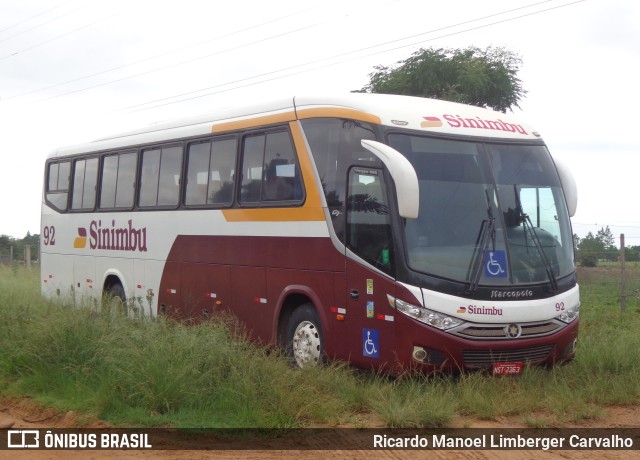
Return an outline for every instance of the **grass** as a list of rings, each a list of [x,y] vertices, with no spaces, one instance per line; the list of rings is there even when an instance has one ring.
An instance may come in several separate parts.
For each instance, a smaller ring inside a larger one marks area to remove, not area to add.
[[[23,268],[0,266],[0,386],[3,396],[28,396],[49,407],[92,414],[119,426],[224,427],[286,428],[312,426],[367,426],[373,422],[392,427],[450,427],[458,415],[490,420],[509,417],[534,428],[601,419],[609,405],[640,405],[640,317],[640,300],[631,281],[640,280],[640,269],[632,266],[627,273],[630,286],[626,313],[621,313],[618,300],[619,268],[580,269],[579,276],[582,292],[581,330],[577,358],[568,365],[551,368],[530,367],[520,377],[495,378],[485,373],[469,373],[458,376],[440,375],[424,378],[390,378],[354,370],[338,363],[321,368],[298,370],[291,368],[285,358],[275,351],[259,348],[236,336],[229,321],[214,321],[188,326],[161,318],[132,320],[122,315],[102,313],[90,308],[76,308],[52,303],[40,297],[37,271]]]

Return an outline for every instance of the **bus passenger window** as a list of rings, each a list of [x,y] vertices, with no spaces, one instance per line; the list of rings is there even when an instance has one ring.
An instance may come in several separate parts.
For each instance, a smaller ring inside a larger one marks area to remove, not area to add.
[[[245,203],[291,201],[301,201],[304,196],[303,188],[293,146],[287,131],[280,131],[254,136],[246,137],[244,141],[242,186],[240,200]]]
[[[242,180],[240,196],[241,202],[256,202],[260,201],[262,181],[262,173],[265,139],[265,135],[245,137],[244,143],[242,169]]]
[[[291,141],[287,132],[277,132],[267,134],[265,150],[265,183],[263,189],[263,200],[276,201],[283,201],[298,200],[302,198],[300,181],[296,166],[295,155]]]
[[[69,160],[64,162],[50,163],[48,169],[47,191],[46,196],[47,201],[55,208],[60,211],[65,211],[67,208],[67,204],[70,174],[70,164]]]
[[[159,206],[175,206],[179,203],[180,175],[182,156],[182,147],[169,147],[167,148],[148,150],[143,152],[142,161],[141,182],[139,204],[142,207]]]
[[[207,204],[224,205],[231,204],[233,200],[234,179],[237,147],[237,139],[225,139],[223,140],[217,140],[212,143],[210,169],[208,177],[209,181],[207,197]]]
[[[188,206],[211,205],[228,205],[232,203],[233,197],[233,189],[237,139],[223,139],[210,142],[195,143],[189,146],[187,159],[188,163],[185,203]]]
[[[190,144],[188,151],[187,158],[188,163],[187,180],[185,202],[186,205],[202,205],[206,203],[207,193],[207,180],[209,168],[211,144],[210,142]]]
[[[76,160],[74,164],[74,176],[72,202],[72,209],[77,210],[91,210],[95,207],[98,161],[97,157],[88,159]]]
[[[102,168],[102,175],[100,201],[100,209],[121,208],[132,208],[134,201],[134,186],[137,157],[135,152],[131,152],[117,155],[111,155],[104,157]]]

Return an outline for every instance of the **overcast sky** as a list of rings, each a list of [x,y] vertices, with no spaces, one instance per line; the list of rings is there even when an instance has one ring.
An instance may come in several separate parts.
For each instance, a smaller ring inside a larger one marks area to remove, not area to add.
[[[636,0],[503,0],[437,2],[422,0],[287,0],[218,2],[191,0],[110,0],[0,0],[0,233],[18,237],[39,232],[44,159],[57,146],[84,142],[100,136],[159,121],[274,96],[291,96],[304,93],[345,93],[362,87],[376,64],[390,65],[411,55],[421,47],[452,48],[503,46],[519,54],[524,62],[519,76],[528,94],[515,114],[536,126],[554,155],[572,167],[579,189],[578,211],[573,219],[574,231],[582,236],[609,224],[615,236],[625,232],[627,245],[640,245],[640,143],[638,70],[640,66],[640,3]]]

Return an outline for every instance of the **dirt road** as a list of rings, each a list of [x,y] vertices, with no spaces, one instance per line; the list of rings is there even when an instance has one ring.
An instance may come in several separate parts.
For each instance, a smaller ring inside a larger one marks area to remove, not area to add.
[[[520,451],[474,450],[459,450],[451,451],[439,450],[421,451],[399,450],[266,450],[262,451],[246,450],[150,450],[144,451],[122,450],[87,451],[52,451],[0,450],[0,459],[23,460],[51,460],[74,459],[105,460],[110,459],[134,460],[157,459],[163,460],[210,459],[274,460],[279,459],[304,460],[327,459],[363,460],[380,459],[398,460],[411,459],[461,459],[465,460],[512,459],[532,460],[553,459],[582,460],[590,459],[623,460],[640,459],[640,451],[634,450],[579,450],[524,450]],[[105,422],[71,412],[65,413],[42,407],[26,399],[0,401],[0,427],[16,429],[23,428],[108,428],[111,426]],[[568,428],[636,428],[640,431],[640,407],[612,407],[608,409],[605,417],[593,422],[576,425],[567,425]],[[454,421],[453,428],[493,428],[504,429],[525,427],[518,419],[507,418],[491,421],[485,421],[466,418]],[[329,430],[320,441],[329,446],[333,443]],[[348,430],[341,430],[340,436],[349,436]]]

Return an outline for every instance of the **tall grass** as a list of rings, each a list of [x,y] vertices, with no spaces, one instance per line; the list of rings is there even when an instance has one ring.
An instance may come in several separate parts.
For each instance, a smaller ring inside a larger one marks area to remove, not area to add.
[[[614,283],[602,283],[602,276],[581,280],[583,291],[578,357],[568,365],[551,368],[528,367],[522,376],[495,378],[485,373],[395,379],[356,371],[345,365],[336,364],[321,368],[298,370],[291,368],[287,360],[276,351],[257,347],[233,333],[228,321],[212,321],[190,326],[159,318],[132,319],[122,315],[52,303],[40,297],[37,271],[0,266],[0,386],[3,396],[29,396],[46,405],[86,412],[122,426],[235,427],[367,426],[373,423],[394,427],[431,427],[452,425],[458,415],[489,419],[507,417],[532,426],[550,426],[600,418],[611,404],[640,404],[640,316],[633,305],[624,315],[617,306],[602,301],[616,296]]]
[[[284,427],[299,426],[306,422],[336,423],[353,408],[362,405],[362,401],[344,395],[360,393],[354,388],[363,385],[346,369],[336,366],[327,370],[315,369],[295,372],[282,357],[255,346],[233,334],[224,322],[210,322],[189,326],[161,318],[132,320],[124,315],[100,312],[91,308],[76,308],[50,303],[31,293],[37,290],[36,275],[22,270],[14,271],[0,267],[0,343],[0,378],[6,393],[30,395],[48,404],[98,412],[99,416],[117,423],[146,425],[237,427]]]

